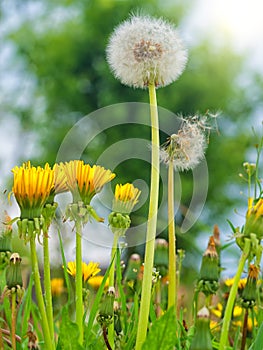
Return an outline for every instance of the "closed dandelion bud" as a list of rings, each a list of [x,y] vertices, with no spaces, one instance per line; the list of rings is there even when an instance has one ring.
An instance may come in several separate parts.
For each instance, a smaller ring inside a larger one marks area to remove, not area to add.
[[[213,349],[212,345],[210,329],[210,320],[208,308],[204,307],[197,313],[196,328],[195,332],[190,348],[190,350],[211,350]]]
[[[51,203],[46,203],[42,211],[42,215],[44,219],[46,231],[50,225],[55,215],[56,210],[58,206],[59,205],[55,202]]]
[[[218,254],[219,257],[220,254],[220,249],[221,245],[220,238],[220,233],[218,225],[214,225],[213,232],[213,236],[215,244],[216,250]]]
[[[118,302],[114,301],[114,329],[117,335],[119,335],[122,331],[122,327],[120,319],[121,315],[121,311],[119,307]]]
[[[109,287],[109,288],[105,295],[101,303],[99,313],[97,317],[97,320],[102,327],[108,327],[114,320],[114,307],[115,291],[114,287]]]
[[[12,220],[11,219],[6,213],[5,218],[5,222],[3,226],[2,228],[1,226],[0,239],[0,269],[4,268],[9,261],[9,260],[11,253],[12,248],[11,244],[12,232],[12,226],[8,223]]]
[[[117,233],[120,235],[118,236],[123,236],[128,228],[130,227],[131,221],[131,220],[128,214],[124,214],[117,212],[111,212],[109,215],[108,219],[110,227],[113,233]]]
[[[200,272],[200,276],[198,284],[198,290],[202,291],[205,295],[215,294],[219,286],[218,279],[219,279],[218,256],[215,245],[214,238],[212,235],[209,240],[208,246],[203,256],[202,261]]]
[[[13,253],[10,258],[10,265],[7,267],[6,272],[6,284],[8,289],[10,290],[13,288],[14,288],[18,289],[23,287],[23,284],[21,270],[21,259],[18,253]]]
[[[257,284],[259,272],[259,267],[253,264],[251,264],[249,268],[248,276],[246,284],[244,289],[242,293],[241,300],[242,306],[245,308],[251,308],[256,304],[257,296]]]
[[[244,228],[244,233],[246,236],[250,236],[250,234],[254,233],[257,237],[259,241],[263,238],[263,200],[262,198],[258,199],[256,203],[253,206],[253,200],[251,197],[248,202],[248,210],[246,216],[246,222]]]
[[[132,254],[128,262],[127,268],[125,272],[124,277],[125,281],[128,281],[137,280],[138,273],[140,272],[141,263],[141,259],[139,255],[137,254]]]
[[[156,239],[155,243],[155,247],[154,264],[156,268],[159,272],[162,277],[166,276],[168,272],[169,259],[168,254],[168,242],[164,239]]]

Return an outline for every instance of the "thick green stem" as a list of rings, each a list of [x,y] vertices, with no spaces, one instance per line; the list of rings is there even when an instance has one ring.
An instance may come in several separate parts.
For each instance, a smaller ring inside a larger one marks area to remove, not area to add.
[[[112,263],[111,268],[109,274],[109,286],[111,286],[115,287],[115,271],[116,259],[116,255],[118,243],[119,235],[117,231],[114,235],[113,243],[111,253],[111,259]],[[109,325],[108,332],[108,339],[111,349],[113,350],[115,349],[114,338],[114,323],[113,323]]]
[[[149,314],[151,296],[152,280],[152,273],[154,257],[155,238],[157,222],[158,203],[159,185],[159,132],[158,113],[156,96],[156,92],[154,84],[150,84],[149,87],[150,109],[151,113],[152,139],[152,148],[151,171],[151,178],[150,195],[148,219],[147,227],[145,252],[144,269],[144,273],[142,285],[142,289],[140,310],[135,350],[140,350],[146,338]]]
[[[11,333],[12,349],[15,350],[16,350],[16,292],[13,292],[11,298],[11,304],[12,318],[11,329]]]
[[[76,293],[75,297],[76,311],[76,323],[78,326],[80,334],[79,335],[79,342],[82,346],[83,342],[83,299],[82,268],[82,237],[81,222],[76,221],[76,275],[75,279]]]
[[[228,299],[225,311],[222,328],[219,347],[219,350],[225,350],[227,346],[227,342],[232,313],[233,308],[237,293],[238,289],[238,283],[239,281],[244,268],[245,263],[248,257],[250,251],[250,247],[251,243],[249,239],[245,238],[245,243],[242,255],[241,256],[236,274],[234,280]]]
[[[45,296],[46,308],[47,318],[49,326],[50,334],[51,339],[54,341],[54,328],[53,313],[52,296],[51,289],[50,272],[50,268],[49,247],[49,243],[48,232],[44,233],[43,244],[44,264],[44,282]]]
[[[169,274],[168,297],[168,309],[173,306],[175,307],[175,313],[177,310],[177,299],[176,276],[176,238],[175,234],[174,211],[174,171],[173,162],[172,159],[169,163],[168,172],[168,226],[169,248]]]
[[[43,298],[42,289],[40,281],[40,276],[39,272],[37,255],[36,251],[35,238],[31,236],[30,243],[31,255],[32,265],[32,269],[34,280],[36,297],[41,318],[42,330],[45,343],[45,348],[48,349],[54,349],[54,345],[52,342],[50,335],[49,327],[47,319],[46,311]]]

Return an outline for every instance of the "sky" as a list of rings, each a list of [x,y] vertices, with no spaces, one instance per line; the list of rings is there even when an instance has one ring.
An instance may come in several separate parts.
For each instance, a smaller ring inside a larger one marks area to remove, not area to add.
[[[197,0],[191,11],[190,17],[186,19],[183,29],[187,33],[186,36],[189,42],[198,40],[198,37],[203,35],[208,34],[220,43],[228,39],[238,52],[248,54],[250,58],[251,65],[255,67],[263,72],[263,24],[262,20],[263,8],[263,0],[257,0]]]

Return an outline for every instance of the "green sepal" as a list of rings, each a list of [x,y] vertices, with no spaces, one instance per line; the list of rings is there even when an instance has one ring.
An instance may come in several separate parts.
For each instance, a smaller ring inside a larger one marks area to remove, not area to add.
[[[103,327],[108,327],[114,320],[114,306],[115,292],[113,287],[110,287],[104,296],[104,297],[101,303],[99,313],[97,317],[97,320],[99,324]]]
[[[202,262],[200,272],[200,280],[211,281],[218,281],[219,277],[219,270],[218,266],[219,260],[218,262],[218,257],[212,257],[208,255],[204,256],[203,255]]]
[[[111,229],[114,234],[117,233],[119,237],[124,236],[127,230],[130,226],[131,222],[131,220],[128,214],[124,214],[117,212],[111,212],[108,217],[109,225]]]
[[[210,326],[210,321],[208,309],[204,308],[198,312],[197,318],[195,326],[196,327],[194,336],[191,343],[190,350],[211,350],[213,349],[211,337]],[[205,311],[205,315],[201,314],[203,309]]]
[[[10,258],[10,262],[9,266],[6,269],[6,284],[8,289],[10,290],[13,288],[22,288],[23,286],[22,276],[21,269],[21,259],[17,253],[13,253]]]

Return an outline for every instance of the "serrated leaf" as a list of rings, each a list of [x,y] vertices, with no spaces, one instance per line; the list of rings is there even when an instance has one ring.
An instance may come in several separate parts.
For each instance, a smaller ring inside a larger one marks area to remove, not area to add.
[[[159,349],[165,350],[169,350],[174,349],[176,342],[176,320],[174,308],[170,308],[165,314],[154,322],[148,334],[147,338],[142,347],[142,350],[161,350]]]
[[[72,322],[69,317],[68,307],[64,307],[62,313],[62,322],[60,328],[57,350],[84,350],[84,348],[80,345],[78,341],[79,335],[79,330],[77,324]]]

